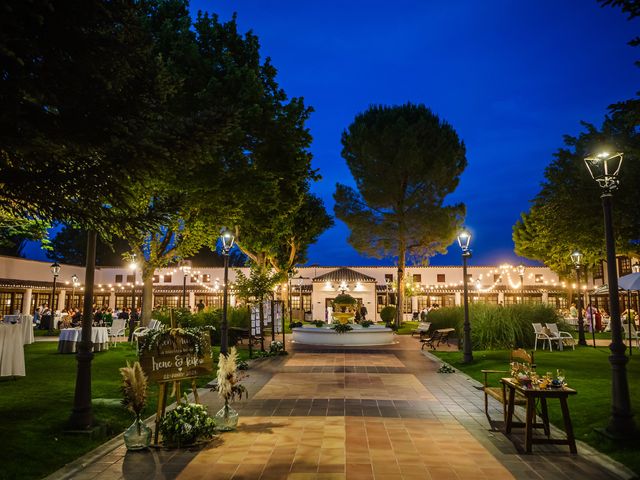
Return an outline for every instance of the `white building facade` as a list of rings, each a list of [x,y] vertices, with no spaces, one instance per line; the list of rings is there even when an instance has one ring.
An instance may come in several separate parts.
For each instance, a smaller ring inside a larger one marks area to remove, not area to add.
[[[327,308],[335,296],[344,291],[357,299],[367,310],[367,319],[379,319],[379,311],[387,305],[395,305],[398,274],[396,266],[316,266],[298,268],[294,277],[276,288],[275,297],[291,303],[294,320],[327,320]],[[591,278],[578,287],[569,280],[564,281],[547,267],[526,267],[523,272],[510,265],[494,266],[468,266],[469,300],[473,302],[507,305],[517,303],[544,303],[559,308],[568,308],[571,294],[578,288],[584,291],[594,286]],[[51,304],[53,278],[49,262],[45,262],[0,256],[0,315],[16,312],[30,313],[39,305],[45,303]],[[187,276],[178,268],[160,268],[154,274],[153,306],[181,307],[183,303],[192,308],[201,302],[210,307],[222,307],[222,301],[224,272],[222,268],[199,268],[195,265]],[[411,267],[405,269],[406,294],[403,309],[406,318],[410,318],[426,307],[436,304],[443,307],[461,305],[463,300],[463,275],[461,266],[441,266]],[[114,308],[130,306],[134,295],[138,306],[142,301],[142,286],[140,274],[121,266],[117,267],[98,267],[95,274],[94,303]],[[56,310],[82,306],[84,293],[84,267],[61,265],[54,302]],[[233,286],[237,269],[229,268],[230,305],[236,304]],[[77,275],[79,282],[74,288],[72,275]],[[240,268],[246,275],[249,269]]]

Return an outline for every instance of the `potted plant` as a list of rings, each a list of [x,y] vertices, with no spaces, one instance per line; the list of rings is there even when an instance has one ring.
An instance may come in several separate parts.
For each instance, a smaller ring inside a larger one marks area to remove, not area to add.
[[[208,414],[205,406],[194,403],[189,403],[185,394],[184,399],[184,403],[178,403],[175,409],[168,412],[163,416],[159,425],[159,430],[162,435],[165,445],[173,447],[180,447],[192,445],[200,439],[209,439],[213,437],[215,433],[215,425],[214,421]]]
[[[333,318],[342,324],[350,323],[354,319],[357,306],[357,300],[349,294],[342,293],[335,297],[333,301]]]
[[[136,416],[134,422],[124,433],[124,438],[125,444],[128,450],[139,450],[149,447],[151,440],[151,430],[141,419],[141,415],[147,400],[147,379],[138,361],[131,365],[127,362],[127,366],[120,368],[122,379],[121,389],[123,393],[123,397],[122,404]]]
[[[219,395],[224,401],[224,406],[216,413],[215,418],[216,429],[222,431],[228,431],[236,428],[238,420],[238,413],[230,406],[230,402],[236,399],[241,399],[244,394],[248,397],[248,391],[240,382],[243,377],[238,371],[237,364],[238,360],[236,347],[232,347],[227,356],[221,354],[218,361],[217,384],[217,390]]]

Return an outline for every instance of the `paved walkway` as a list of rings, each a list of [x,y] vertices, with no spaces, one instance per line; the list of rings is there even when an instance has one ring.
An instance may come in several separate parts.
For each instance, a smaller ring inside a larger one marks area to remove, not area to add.
[[[503,433],[491,431],[483,410],[483,396],[476,382],[461,374],[438,374],[439,361],[427,353],[420,351],[417,339],[399,336],[400,343],[389,348],[333,349],[294,348],[292,355],[255,361],[245,382],[249,389],[249,399],[233,404],[241,414],[238,430],[218,435],[209,445],[193,450],[174,450],[154,449],[148,452],[127,452],[118,438],[92,455],[51,477],[58,478],[111,480],[116,479],[262,479],[313,480],[346,479],[361,480],[476,479],[567,479],[580,478],[609,479],[628,478],[624,470],[612,470],[607,459],[580,445],[578,455],[570,455],[566,446],[536,446],[533,455],[522,455]],[[212,413],[221,407],[216,393],[204,393],[201,398]],[[501,418],[501,410],[496,402],[492,408],[492,418]]]

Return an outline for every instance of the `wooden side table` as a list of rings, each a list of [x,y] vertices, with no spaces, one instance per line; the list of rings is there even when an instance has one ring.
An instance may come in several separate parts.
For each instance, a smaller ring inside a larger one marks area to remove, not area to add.
[[[506,434],[511,433],[512,427],[520,425],[513,421],[514,403],[516,391],[525,398],[525,449],[526,453],[531,453],[533,444],[551,444],[568,445],[571,453],[577,453],[575,441],[567,400],[568,396],[577,394],[576,390],[567,387],[546,389],[525,389],[511,378],[502,378],[501,382],[506,395],[508,395],[508,405],[506,427]],[[549,437],[547,399],[559,399],[566,433],[566,439],[538,438],[533,438],[533,431],[536,413],[535,409],[536,399],[540,400],[542,417],[547,437]]]

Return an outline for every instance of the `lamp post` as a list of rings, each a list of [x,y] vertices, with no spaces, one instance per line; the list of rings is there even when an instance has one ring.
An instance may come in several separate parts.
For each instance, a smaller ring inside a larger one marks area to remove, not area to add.
[[[520,303],[523,304],[524,302],[524,280],[525,270],[526,268],[524,264],[520,264],[516,267],[520,278]]]
[[[637,434],[631,406],[626,366],[628,359],[625,354],[625,347],[622,337],[622,330],[618,292],[618,280],[616,266],[615,244],[612,217],[612,193],[616,190],[619,183],[618,176],[623,160],[623,153],[613,153],[604,152],[584,158],[585,163],[593,179],[598,183],[602,190],[601,196],[603,209],[607,260],[607,271],[610,307],[610,319],[612,339],[609,347],[611,352],[609,359],[612,371],[612,397],[611,414],[605,432],[616,440],[628,439]]]
[[[234,234],[225,228],[223,228],[220,236],[222,244],[222,253],[224,257],[224,286],[223,309],[223,314],[221,326],[221,354],[227,356],[228,346],[228,321],[227,317],[228,299],[228,275],[229,253],[234,243]]]
[[[49,335],[53,333],[55,319],[56,307],[56,302],[55,300],[57,279],[61,270],[61,266],[55,261],[50,267],[53,277],[52,297],[51,304],[51,320],[49,324],[49,330],[48,328]]]
[[[459,245],[462,251],[463,269],[463,282],[464,304],[464,318],[463,363],[469,363],[473,361],[471,342],[471,330],[469,318],[468,293],[467,259],[471,257],[471,253],[469,246],[471,238],[471,234],[467,230],[463,230],[458,234],[457,239]]]
[[[75,290],[79,285],[79,280],[78,276],[74,274],[71,278],[72,280],[72,295],[71,299],[70,308],[75,308]]]
[[[182,303],[182,307],[184,310],[187,306],[186,301],[186,284],[187,278],[189,274],[191,271],[191,262],[187,260],[183,261],[180,267],[183,273],[183,288]]]
[[[582,296],[580,282],[580,269],[582,265],[582,260],[583,256],[580,252],[576,250],[570,256],[576,270],[577,283],[578,287],[577,309],[578,313],[578,329],[579,339],[578,344],[585,346],[587,345],[585,337],[583,316],[582,315]]]

